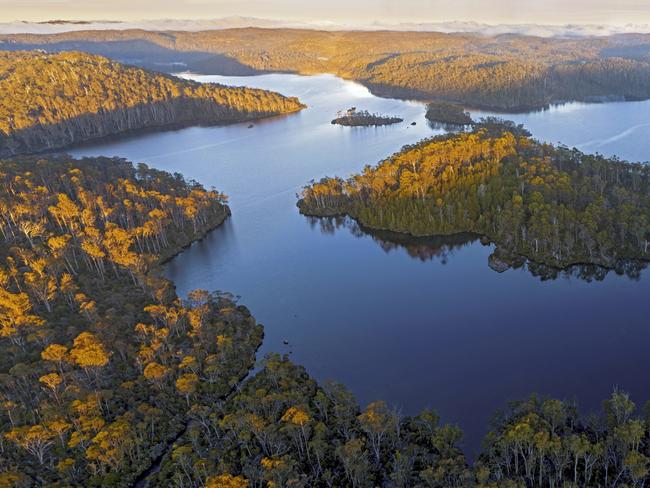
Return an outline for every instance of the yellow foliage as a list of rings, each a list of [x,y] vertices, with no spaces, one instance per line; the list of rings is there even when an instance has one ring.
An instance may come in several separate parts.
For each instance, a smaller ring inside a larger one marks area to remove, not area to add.
[[[209,477],[206,482],[205,488],[249,488],[249,481],[241,476],[233,476],[229,474],[224,474],[217,476]]]
[[[285,462],[281,459],[276,459],[264,457],[261,460],[261,464],[264,469],[267,470],[272,470],[283,466]]]
[[[63,381],[59,374],[55,373],[51,373],[40,377],[39,380],[44,386],[53,390],[56,390]]]
[[[143,372],[145,378],[152,381],[158,381],[164,378],[171,371],[167,367],[155,362],[150,362],[145,368]]]
[[[176,380],[175,384],[176,388],[180,393],[185,395],[189,395],[195,392],[199,379],[197,375],[192,373],[188,373],[181,376]]]
[[[41,352],[41,359],[54,362],[60,362],[64,360],[68,351],[67,347],[59,344],[51,344],[45,349]]]
[[[289,422],[296,425],[302,426],[309,422],[310,418],[309,414],[302,409],[297,407],[290,407],[285,413],[282,417],[281,420],[285,422]]]
[[[102,367],[107,365],[109,361],[110,355],[95,335],[89,332],[82,332],[74,341],[74,345],[70,352],[70,355],[75,364],[83,368]]]

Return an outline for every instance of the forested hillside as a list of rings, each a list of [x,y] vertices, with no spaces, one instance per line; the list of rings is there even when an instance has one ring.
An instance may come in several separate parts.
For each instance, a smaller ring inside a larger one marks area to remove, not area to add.
[[[512,263],[523,256],[537,263],[562,268],[574,264],[592,264],[613,267],[621,260],[650,260],[650,168],[643,164],[630,164],[534,141],[522,127],[495,120],[487,120],[468,133],[443,135],[406,147],[402,151],[348,179],[327,178],[305,187],[299,206],[304,214],[320,216],[348,214],[367,227],[421,235],[449,234],[471,232],[486,236],[497,245],[496,257]]]
[[[65,147],[71,144],[139,129],[194,124],[220,124],[253,119],[297,111],[303,107],[298,100],[262,90],[230,87],[214,84],[201,84],[122,65],[104,58],[75,52],[56,54],[45,54],[38,52],[0,52],[0,127],[0,156],[37,152]]]
[[[333,73],[362,82],[379,95],[444,100],[475,107],[508,110],[524,110],[543,107],[551,103],[570,100],[597,101],[612,99],[650,99],[650,53],[647,36],[618,36],[595,38],[540,38],[516,35],[488,36],[468,34],[446,34],[431,32],[335,32],[283,29],[255,29],[251,28],[196,32],[98,31],[74,32],[45,36],[31,35],[0,36],[0,48],[10,49],[39,47],[54,50],[77,49],[109,56],[113,58],[169,70],[187,69],[197,72],[232,74],[249,74],[257,72]]]

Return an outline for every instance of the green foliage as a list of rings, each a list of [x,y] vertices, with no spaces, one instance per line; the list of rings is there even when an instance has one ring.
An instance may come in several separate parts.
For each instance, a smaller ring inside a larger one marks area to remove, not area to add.
[[[350,126],[378,126],[395,124],[403,121],[404,120],[398,117],[380,115],[375,113],[372,114],[365,110],[360,111],[353,107],[343,112],[339,112],[336,118],[331,121],[331,124],[335,125]]]
[[[555,400],[544,400],[533,396],[527,401],[513,403],[505,416],[497,420],[493,430],[486,439],[484,449],[478,462],[481,471],[489,474],[480,486],[498,486],[506,480],[515,481],[526,487],[543,486],[601,487],[622,486],[639,487],[647,483],[648,467],[648,425],[641,419],[634,416],[636,408],[625,393],[616,392],[604,404],[605,415],[580,418],[574,406]],[[487,478],[491,478],[495,484],[487,484]]]
[[[429,470],[436,486],[459,486],[472,477],[463,456],[457,446],[460,436],[457,428],[439,425],[437,416],[428,410],[418,417],[404,418],[381,402],[372,403],[362,412],[351,394],[340,385],[330,383],[320,386],[305,373],[304,369],[277,355],[270,355],[264,360],[262,370],[245,382],[239,391],[225,401],[212,404],[196,402],[191,411],[192,420],[187,432],[176,444],[175,453],[164,463],[160,472],[152,481],[154,486],[201,486],[205,481],[224,473],[241,475],[253,486],[290,487],[330,487],[335,486],[372,487],[394,482],[397,487],[417,486],[420,470]]]

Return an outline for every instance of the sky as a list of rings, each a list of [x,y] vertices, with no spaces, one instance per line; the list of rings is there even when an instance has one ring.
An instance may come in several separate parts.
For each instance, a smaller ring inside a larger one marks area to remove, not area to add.
[[[473,21],[494,24],[514,23],[573,24],[607,24],[614,25],[637,24],[650,24],[650,0],[326,0],[79,0],[0,0],[0,22],[9,22],[18,20],[41,21],[55,19],[78,20],[123,20],[130,21],[146,19],[207,19],[231,16],[248,16],[272,19],[324,22],[339,24],[355,24],[415,22]]]

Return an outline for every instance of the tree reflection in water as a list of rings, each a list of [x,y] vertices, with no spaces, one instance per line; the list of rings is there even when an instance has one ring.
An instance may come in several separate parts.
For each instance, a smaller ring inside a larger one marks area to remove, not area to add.
[[[412,258],[424,262],[436,260],[444,265],[455,252],[467,246],[480,244],[485,245],[491,244],[479,235],[471,233],[462,233],[449,235],[429,236],[414,236],[407,234],[381,230],[369,229],[362,226],[355,220],[347,216],[335,216],[333,217],[305,217],[313,229],[318,228],[322,234],[332,235],[343,229],[359,239],[369,236],[387,253],[397,250],[402,249]],[[637,282],[640,278],[643,270],[648,266],[648,262],[629,260],[620,260],[614,267],[609,268],[593,265],[574,265],[563,269],[551,267],[528,260],[522,257],[518,257],[508,261],[508,265],[514,269],[523,269],[542,281],[572,278],[587,282],[603,281],[610,272]]]

